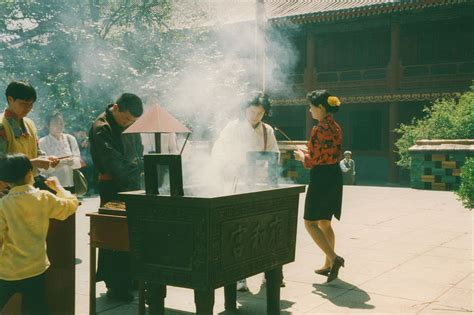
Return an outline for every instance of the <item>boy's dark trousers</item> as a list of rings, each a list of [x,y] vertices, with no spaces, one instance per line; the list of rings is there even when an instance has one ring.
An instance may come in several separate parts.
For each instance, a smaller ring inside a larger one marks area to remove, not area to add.
[[[103,249],[99,249],[98,266],[96,280],[105,282],[107,288],[118,294],[118,298],[123,298],[126,300],[130,295],[130,291],[133,291],[133,286],[130,267],[130,253]],[[117,188],[112,181],[99,181],[100,206],[104,206],[108,201],[117,201],[118,199]]]
[[[48,309],[46,295],[45,273],[40,275],[20,280],[9,281],[0,279],[0,311],[4,307],[11,297],[16,293],[22,293],[22,305],[21,307],[23,315],[48,315],[50,314]]]

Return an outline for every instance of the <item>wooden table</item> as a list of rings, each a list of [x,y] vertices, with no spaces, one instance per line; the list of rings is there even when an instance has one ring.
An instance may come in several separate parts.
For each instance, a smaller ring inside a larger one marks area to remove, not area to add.
[[[129,251],[129,244],[127,219],[125,215],[119,215],[103,214],[96,212],[85,214],[90,217],[90,272],[89,276],[90,280],[89,301],[89,314],[96,314],[96,248],[118,251]],[[140,283],[139,288],[139,314],[145,314],[145,308],[144,287],[143,283]]]

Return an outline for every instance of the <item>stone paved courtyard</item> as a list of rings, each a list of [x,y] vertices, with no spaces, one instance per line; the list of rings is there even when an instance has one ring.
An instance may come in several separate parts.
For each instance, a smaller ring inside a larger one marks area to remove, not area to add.
[[[337,252],[346,259],[346,267],[341,269],[340,278],[329,284],[325,283],[325,277],[314,274],[313,270],[322,264],[323,255],[305,232],[302,216],[305,195],[301,195],[298,226],[296,261],[283,267],[286,287],[281,290],[281,314],[473,314],[473,212],[463,208],[452,192],[423,191],[406,188],[363,186],[345,186],[344,193],[342,221],[334,221]],[[76,274],[76,314],[88,314],[88,295],[89,251],[88,242],[89,220],[84,213],[97,211],[99,198],[86,198],[77,213]],[[263,274],[248,279],[250,289],[249,293],[238,293],[238,310],[234,312],[225,312],[223,288],[216,290],[214,314],[266,314],[265,286],[261,285]],[[195,310],[193,292],[187,289],[168,287],[166,302],[167,314],[192,314]],[[97,284],[97,310],[99,314],[138,314],[137,298],[132,304],[111,303],[105,296],[106,289],[103,282]]]

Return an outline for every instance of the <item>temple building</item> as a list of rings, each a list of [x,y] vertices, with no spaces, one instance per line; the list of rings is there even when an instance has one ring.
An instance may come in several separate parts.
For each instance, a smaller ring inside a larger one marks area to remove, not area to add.
[[[409,173],[396,167],[397,157],[394,144],[397,136],[394,130],[402,123],[410,123],[413,118],[422,116],[422,109],[436,99],[447,97],[456,97],[468,90],[474,77],[474,2],[466,0],[437,0],[389,1],[364,0],[360,1],[264,1],[267,20],[267,37],[274,30],[282,31],[298,55],[285,87],[267,85],[266,90],[275,98],[272,122],[295,140],[307,140],[313,124],[305,97],[306,92],[316,89],[326,89],[341,98],[343,105],[335,117],[344,130],[343,149],[352,151],[357,164],[357,174],[360,181],[381,183],[407,181]],[[267,58],[271,58],[272,50],[266,49]]]

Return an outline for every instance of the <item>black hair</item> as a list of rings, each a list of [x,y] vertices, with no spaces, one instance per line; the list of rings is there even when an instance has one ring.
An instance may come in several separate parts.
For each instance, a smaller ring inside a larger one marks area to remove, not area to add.
[[[13,100],[14,100],[18,99],[26,101],[36,101],[37,97],[36,91],[35,91],[34,87],[29,84],[28,82],[24,81],[12,81],[7,87],[5,94],[7,99],[7,101],[9,96],[13,98]]]
[[[329,105],[328,100],[328,98],[332,96],[327,90],[315,90],[307,94],[307,98],[311,105],[316,106],[320,105],[324,106],[324,107],[328,113],[335,113],[339,110],[339,106],[333,106]]]
[[[271,107],[271,103],[269,98],[268,95],[261,91],[253,91],[250,96],[249,99],[242,104],[242,110],[244,110],[251,106],[262,106],[265,111],[265,115],[271,116],[270,115]]]
[[[140,117],[143,113],[143,103],[142,101],[137,95],[129,93],[124,93],[117,99],[116,103],[120,112],[123,112],[128,110],[134,117]]]
[[[9,183],[13,183],[17,185],[25,184],[24,179],[27,173],[33,170],[33,166],[29,159],[26,155],[22,154],[12,154],[0,159],[0,180]]]
[[[56,118],[62,118],[64,121],[64,118],[61,112],[56,111],[47,116],[46,121],[46,127],[49,128],[51,121]]]

